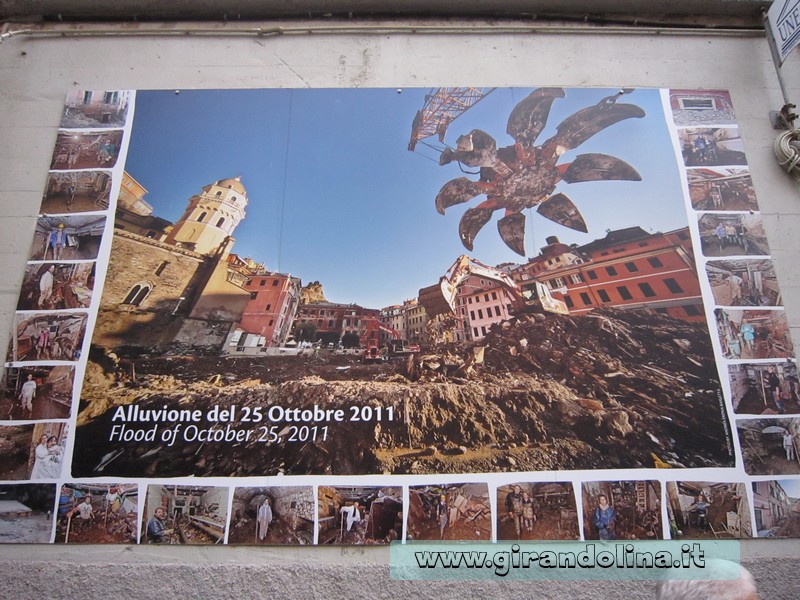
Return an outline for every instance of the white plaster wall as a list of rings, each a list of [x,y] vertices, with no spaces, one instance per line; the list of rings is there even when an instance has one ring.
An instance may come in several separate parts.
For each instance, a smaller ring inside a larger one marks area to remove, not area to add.
[[[368,34],[275,36],[47,38],[12,37],[0,43],[0,332],[0,348],[9,338],[11,321],[53,147],[65,92],[70,89],[305,87],[428,87],[446,85],[525,86],[531,85],[722,88],[731,90],[794,338],[800,342],[800,269],[795,258],[800,247],[800,186],[778,168],[772,152],[773,132],[766,114],[784,104],[765,40],[759,36],[665,35],[621,35],[598,30],[594,33],[524,34]],[[291,549],[10,546],[0,548],[0,571],[4,597],[39,598],[47,596],[176,598],[196,596],[228,598],[280,596],[369,597],[527,597],[652,598],[652,584],[475,583],[458,585],[389,581],[387,548],[313,548]],[[763,598],[800,598],[796,568],[800,547],[796,541],[768,542],[754,540],[744,544],[745,562],[758,577]],[[792,56],[783,70],[791,97],[800,99],[800,57]]]

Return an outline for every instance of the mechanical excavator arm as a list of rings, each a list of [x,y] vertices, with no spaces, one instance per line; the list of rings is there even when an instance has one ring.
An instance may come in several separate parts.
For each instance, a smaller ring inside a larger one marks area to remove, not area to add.
[[[515,304],[525,303],[517,285],[509,275],[492,267],[486,265],[467,255],[460,255],[437,284],[419,290],[419,301],[425,309],[430,319],[438,315],[448,315],[456,312],[455,304],[458,286],[468,277],[474,275],[497,282],[510,294]]]

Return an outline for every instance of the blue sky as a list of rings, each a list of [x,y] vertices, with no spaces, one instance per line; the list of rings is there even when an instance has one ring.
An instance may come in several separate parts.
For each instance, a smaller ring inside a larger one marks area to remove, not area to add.
[[[236,253],[265,263],[268,268],[300,277],[304,283],[319,279],[329,300],[379,308],[416,296],[420,288],[436,282],[458,255],[467,252],[458,238],[458,222],[464,211],[484,200],[483,196],[438,215],[433,204],[438,191],[447,181],[464,175],[456,163],[439,167],[437,152],[420,144],[414,153],[407,151],[411,123],[429,88],[384,89],[209,90],[137,91],[133,130],[125,169],[149,191],[146,197],[157,215],[173,221],[180,217],[189,198],[213,181],[239,175],[248,193],[247,217],[234,232]],[[676,162],[657,89],[639,89],[620,100],[643,107],[647,117],[618,122],[560,158],[559,164],[569,162],[579,153],[602,152],[624,159],[642,174],[642,182],[560,183],[555,191],[567,194],[582,212],[590,233],[574,232],[527,210],[526,247],[529,257],[536,255],[548,235],[558,235],[562,242],[582,244],[604,236],[607,230],[637,225],[652,231],[666,231],[687,225]],[[508,115],[534,88],[499,88],[451,124],[445,141],[453,146],[457,137],[477,127],[494,136],[500,148],[514,142],[505,132]],[[614,89],[566,89],[566,98],[555,100],[546,128],[536,143],[546,140],[565,117],[618,91]],[[499,211],[476,238],[473,256],[485,263],[524,262],[501,241],[494,222],[503,215]]]

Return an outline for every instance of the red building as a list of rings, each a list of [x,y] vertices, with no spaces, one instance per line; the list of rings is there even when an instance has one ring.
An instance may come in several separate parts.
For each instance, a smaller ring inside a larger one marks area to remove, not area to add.
[[[605,305],[630,309],[645,308],[665,313],[676,318],[692,321],[706,321],[698,277],[694,264],[692,243],[688,227],[670,232],[650,234],[639,227],[632,227],[626,229],[611,231],[603,238],[582,246],[560,248],[566,251],[560,258],[549,252],[544,264],[549,260],[551,268],[534,270],[529,262],[515,271],[515,280],[532,276],[549,287],[556,298],[562,298],[572,314],[580,314]],[[549,246],[557,247],[565,246],[554,241]],[[539,266],[543,261],[534,261]]]
[[[302,324],[311,323],[316,327],[315,338],[325,343],[332,343],[337,344],[346,333],[353,333],[359,336],[360,344],[365,346],[368,330],[373,328],[373,324],[379,321],[380,313],[378,309],[365,308],[355,304],[343,304],[327,302],[303,304],[299,310],[297,323]]]
[[[250,296],[245,305],[239,322],[229,340],[227,349],[228,353],[245,353],[264,352],[271,347],[284,346],[289,337],[299,305],[300,292],[302,285],[299,279],[286,274],[269,272],[262,264],[232,253],[228,258],[228,280],[243,288]]]

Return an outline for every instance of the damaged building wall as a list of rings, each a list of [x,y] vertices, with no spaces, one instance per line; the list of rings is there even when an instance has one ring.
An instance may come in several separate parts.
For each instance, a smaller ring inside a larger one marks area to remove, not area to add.
[[[775,163],[770,151],[774,133],[765,114],[783,104],[762,37],[688,36],[677,40],[670,36],[595,34],[521,35],[503,34],[426,36],[404,34],[260,38],[90,39],[5,40],[0,50],[0,62],[6,74],[0,95],[7,110],[0,117],[0,129],[7,141],[0,153],[0,192],[6,212],[3,224],[0,331],[7,340],[25,258],[18,248],[27,247],[32,232],[35,208],[40,200],[64,94],[72,85],[125,88],[364,86],[422,86],[468,84],[477,79],[489,85],[529,85],[533,84],[715,87],[731,89],[778,272],[783,283],[788,320],[796,329],[800,307],[799,286],[793,278],[799,220],[795,207],[797,188]],[[194,585],[205,584],[209,592],[225,592],[242,576],[227,558],[211,558],[202,571],[194,567],[206,557],[222,556],[195,551],[174,556],[154,553],[146,560],[137,548],[116,554],[102,548],[102,561],[97,554],[62,552],[57,560],[52,548],[6,548],[0,549],[7,592],[24,598],[34,568],[41,582],[64,593],[85,594],[85,581],[77,573],[103,581],[107,594],[159,593],[163,598],[177,597]],[[320,551],[313,560],[295,555],[243,555],[258,573],[274,574],[263,581],[264,590],[289,595],[312,587],[318,595],[411,595],[421,592],[422,585],[389,581],[386,553],[368,552],[349,560],[339,551]],[[767,565],[748,563],[773,597],[785,592],[796,562],[797,548]],[[469,590],[489,596],[498,589],[467,584],[426,586],[444,598]],[[503,588],[510,594],[559,592],[556,584],[524,582]],[[618,586],[578,586],[586,598],[620,597]],[[792,56],[785,69],[791,92],[797,98],[798,61]],[[366,580],[351,575],[371,564],[377,565]],[[631,597],[646,597],[652,586],[634,587]],[[766,554],[773,551],[749,543],[747,551]],[[298,566],[309,577],[296,578]]]

